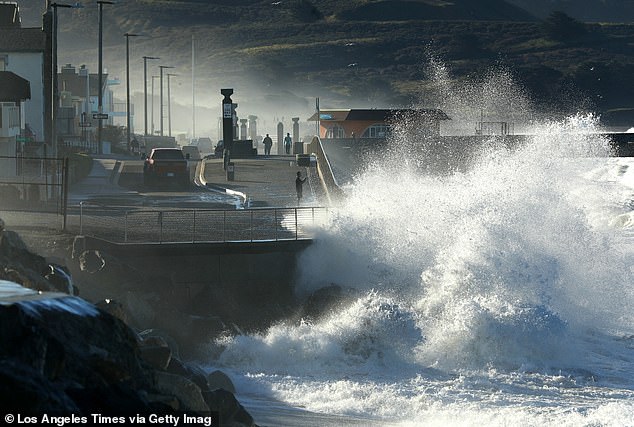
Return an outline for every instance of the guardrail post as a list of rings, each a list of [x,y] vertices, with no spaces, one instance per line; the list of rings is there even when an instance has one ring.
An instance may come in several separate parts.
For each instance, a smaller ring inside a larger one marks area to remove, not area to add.
[[[161,211],[160,210],[158,214],[159,230],[159,243],[162,243],[163,225],[163,212]]]
[[[250,237],[252,243],[253,241],[253,210],[250,210]]]
[[[294,208],[295,214],[295,239],[298,240],[298,208]]]
[[[275,240],[277,241],[279,240],[278,235],[278,227],[277,212],[278,212],[277,208],[274,208],[275,229]]]
[[[79,234],[82,235],[83,235],[83,201],[80,201],[79,206],[80,204],[80,210],[79,227]]]
[[[68,197],[68,193],[69,177],[70,179],[69,172],[69,158],[65,157],[63,162],[62,179],[62,184],[63,204],[62,208],[63,212],[63,230],[66,231],[67,229],[67,219]]]
[[[125,212],[124,231],[124,243],[127,243],[128,239],[128,226],[127,228],[128,222],[128,212],[130,212],[126,210]]]
[[[192,210],[193,214],[193,218],[192,235],[192,243],[195,243],[195,239],[196,221],[196,209]]]
[[[223,210],[223,236],[222,241],[225,242],[226,242],[226,210]]]

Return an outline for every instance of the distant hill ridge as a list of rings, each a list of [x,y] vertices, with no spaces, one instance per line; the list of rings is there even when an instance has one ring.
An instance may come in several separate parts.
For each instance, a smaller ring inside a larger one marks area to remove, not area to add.
[[[112,11],[105,14],[115,13],[117,22],[135,23],[147,27],[163,26],[178,27],[182,26],[235,24],[240,22],[278,24],[281,30],[285,23],[331,21],[375,21],[444,20],[525,21],[542,20],[554,11],[563,11],[577,20],[591,22],[629,22],[634,20],[634,1],[613,0],[421,0],[190,0],[128,0],[106,7]],[[40,26],[45,0],[18,0],[26,26]],[[96,6],[88,5],[74,13],[78,16],[96,15]]]
[[[116,10],[119,20],[125,19],[134,22],[141,21],[146,25],[168,25],[172,26],[234,24],[238,22],[264,22],[271,23],[278,22],[281,27],[288,22],[315,22],[320,20],[363,21],[451,20],[535,21],[537,18],[519,6],[504,0],[378,0],[374,1],[362,0],[341,1],[336,0],[148,0],[127,0],[107,8]],[[29,22],[40,16],[45,2],[36,2],[23,0],[19,2],[23,15],[29,16]],[[95,14],[95,7],[86,7],[82,14]]]
[[[296,115],[303,111],[311,113],[317,95],[332,107],[381,107],[410,105],[427,89],[429,76],[423,65],[431,53],[448,66],[452,79],[458,80],[487,73],[492,65],[504,65],[532,96],[550,109],[575,109],[574,104],[581,103],[602,112],[626,111],[634,117],[634,83],[630,76],[634,63],[634,23],[634,1],[600,0],[163,0],[126,0],[104,8],[104,60],[110,76],[123,76],[125,72],[125,32],[144,34],[131,42],[132,92],[141,93],[142,55],[160,56],[162,65],[174,66],[178,74],[173,91],[184,105],[190,98],[192,46],[196,45],[196,100],[216,108],[219,87],[234,87],[239,104],[264,114],[274,110],[276,116]],[[89,69],[96,70],[97,8],[95,1],[84,1],[84,8],[59,10],[59,63],[86,64]],[[608,25],[571,23],[582,27],[572,37],[565,30],[566,19],[555,21],[555,30],[559,27],[559,36],[546,29],[554,8],[563,9],[569,16],[581,21],[627,21]],[[18,0],[25,26],[40,26],[45,0]],[[152,62],[148,71],[155,75],[157,63]],[[114,89],[119,99],[124,88],[120,85]]]
[[[546,17],[554,11],[561,11],[580,21],[587,22],[615,22],[622,23],[634,21],[634,2],[627,0],[507,0],[508,2],[524,9],[535,16],[541,19]]]

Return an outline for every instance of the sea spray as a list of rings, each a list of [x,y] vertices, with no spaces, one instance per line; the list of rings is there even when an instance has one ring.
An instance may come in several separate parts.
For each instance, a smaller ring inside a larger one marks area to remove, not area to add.
[[[583,114],[531,124],[530,136],[518,145],[499,137],[483,138],[482,144],[452,166],[442,154],[443,142],[416,127],[416,121],[408,116],[391,137],[390,148],[377,155],[346,189],[346,198],[299,260],[298,293],[306,294],[332,283],[356,288],[360,298],[317,322],[279,323],[260,335],[230,337],[223,341],[226,349],[216,363],[241,373],[246,386],[297,407],[325,413],[364,416],[412,425],[589,425],[600,424],[627,425],[634,410],[634,339],[633,246],[609,220],[632,212],[627,196],[633,193],[621,182],[631,164],[615,162],[595,116]],[[492,88],[513,87],[506,74],[490,75],[483,103],[473,106],[494,105],[497,94]],[[480,108],[467,108],[463,102],[477,92],[473,89],[463,97],[446,91],[443,107],[452,112],[452,98],[468,117],[477,119]],[[534,118],[523,95],[504,94],[504,106]]]
[[[370,292],[345,309],[326,317],[317,324],[302,322],[298,325],[280,324],[271,327],[265,334],[231,338],[222,343],[227,346],[220,359],[223,364],[244,367],[248,366],[254,370],[265,370],[269,373],[283,375],[338,374],[342,372],[361,374],[366,374],[385,369],[394,369],[404,363],[411,364],[411,350],[424,339],[411,311],[402,308],[391,299],[380,296],[375,292]]]

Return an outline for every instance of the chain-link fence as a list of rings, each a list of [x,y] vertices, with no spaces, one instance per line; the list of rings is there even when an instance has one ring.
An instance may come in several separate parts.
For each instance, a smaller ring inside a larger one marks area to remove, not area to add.
[[[77,227],[76,233],[99,238],[116,243],[178,243],[268,241],[299,240],[312,238],[317,227],[327,221],[328,209],[320,207],[274,208],[263,208],[243,210],[217,210],[191,209],[157,210],[112,208],[81,203],[79,215],[79,224],[73,223],[72,228]]]
[[[0,156],[0,211],[21,211],[65,214],[68,177],[68,159],[13,156]]]

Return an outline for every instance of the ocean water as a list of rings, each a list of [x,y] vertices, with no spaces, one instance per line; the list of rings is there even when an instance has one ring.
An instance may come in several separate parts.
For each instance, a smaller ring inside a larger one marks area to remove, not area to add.
[[[358,298],[317,321],[281,322],[261,334],[230,337],[223,340],[224,350],[218,359],[208,361],[207,367],[224,369],[236,384],[239,398],[261,425],[316,426],[322,425],[555,426],[634,426],[634,159],[611,157],[609,143],[601,136],[597,118],[579,114],[553,121],[534,122],[529,126],[533,137],[525,144],[509,147],[490,140],[458,168],[437,173],[428,167],[433,161],[435,139],[418,134],[411,123],[403,123],[388,152],[371,161],[346,188],[347,199],[319,229],[314,244],[301,255],[297,292],[304,295],[332,283],[356,289]]]

